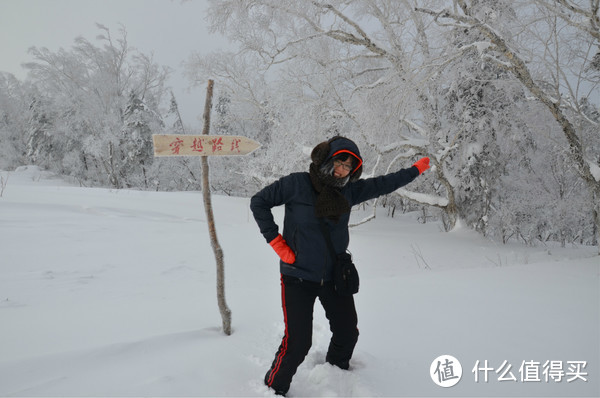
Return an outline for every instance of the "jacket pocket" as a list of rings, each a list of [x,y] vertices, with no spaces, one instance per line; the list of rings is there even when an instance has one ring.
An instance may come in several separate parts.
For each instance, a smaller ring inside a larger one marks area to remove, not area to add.
[[[296,256],[296,261],[297,261],[299,253],[298,242],[298,228],[296,227],[292,235],[292,239],[293,247],[291,247],[292,250]]]

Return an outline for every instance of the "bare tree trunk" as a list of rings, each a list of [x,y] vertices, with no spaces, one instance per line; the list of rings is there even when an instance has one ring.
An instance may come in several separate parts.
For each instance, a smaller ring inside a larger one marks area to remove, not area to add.
[[[227,335],[231,335],[231,312],[226,303],[224,285],[224,258],[222,249],[218,241],[216,231],[211,199],[209,180],[209,166],[207,156],[201,156],[202,170],[202,187],[204,204],[211,243],[216,260],[217,270],[217,297],[218,305],[222,318],[223,332]],[[213,87],[214,81],[209,79],[208,84],[203,119],[204,117],[203,135],[208,135],[210,128],[210,114],[212,106]]]
[[[9,173],[7,171],[6,177],[0,175],[0,197],[2,197],[8,181],[9,177]]]
[[[117,172],[115,166],[114,151],[114,147],[111,141],[108,146],[109,148],[109,152],[108,159],[102,160],[102,164],[108,177],[109,181],[114,188],[119,189],[121,188],[120,183]]]

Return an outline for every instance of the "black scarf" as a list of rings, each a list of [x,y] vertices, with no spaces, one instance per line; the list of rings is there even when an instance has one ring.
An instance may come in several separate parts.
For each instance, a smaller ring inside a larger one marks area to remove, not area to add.
[[[330,173],[324,172],[311,162],[309,172],[311,181],[314,188],[317,193],[315,205],[315,213],[317,217],[326,217],[337,223],[342,215],[350,212],[351,208],[348,202],[341,192],[341,188],[347,183],[348,177],[344,179],[339,179],[335,177]]]

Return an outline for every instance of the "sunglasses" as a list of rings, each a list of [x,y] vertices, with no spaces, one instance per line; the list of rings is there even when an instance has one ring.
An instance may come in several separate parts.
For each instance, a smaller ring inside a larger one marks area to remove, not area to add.
[[[343,161],[335,159],[333,163],[334,167],[338,167],[340,166],[345,170],[349,172],[353,170],[353,166],[352,163],[348,164],[343,162]]]

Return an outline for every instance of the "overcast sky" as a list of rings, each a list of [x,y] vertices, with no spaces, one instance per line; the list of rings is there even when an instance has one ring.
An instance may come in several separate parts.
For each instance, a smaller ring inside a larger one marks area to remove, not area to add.
[[[188,82],[183,78],[181,64],[193,51],[208,52],[227,46],[228,42],[223,37],[208,34],[205,19],[205,11],[208,4],[208,0],[193,0],[185,2],[178,0],[0,0],[0,71],[12,73],[20,79],[25,79],[26,73],[21,64],[32,60],[27,51],[31,46],[46,47],[52,51],[71,48],[77,36],[82,36],[93,43],[97,43],[95,37],[100,33],[95,23],[103,24],[117,35],[120,23],[126,27],[129,45],[138,49],[147,54],[153,53],[157,64],[169,66],[174,70],[169,84],[174,87],[174,92],[179,102],[185,125],[200,126],[205,93],[205,87],[196,88],[188,94]]]

